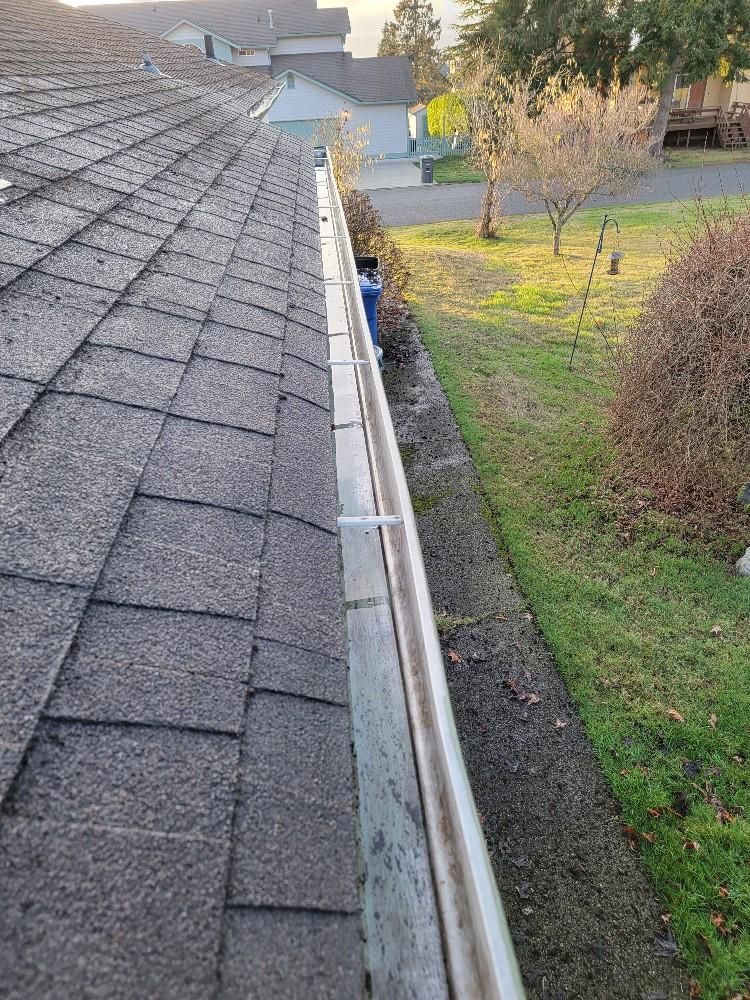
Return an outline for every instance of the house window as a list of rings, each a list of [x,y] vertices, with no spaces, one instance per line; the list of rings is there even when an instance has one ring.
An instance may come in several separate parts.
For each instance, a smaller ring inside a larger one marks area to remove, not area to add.
[[[296,81],[295,77],[293,73],[288,73],[286,80],[287,89],[291,90],[296,89]]]
[[[256,50],[249,48],[239,48],[239,56],[249,56],[251,57],[256,55]]]
[[[214,49],[213,36],[207,33],[204,37],[204,41],[205,53],[208,59],[215,59],[215,53]]]
[[[672,110],[682,110],[687,109],[690,91],[690,80],[688,76],[681,74],[676,79],[675,87],[672,104]]]

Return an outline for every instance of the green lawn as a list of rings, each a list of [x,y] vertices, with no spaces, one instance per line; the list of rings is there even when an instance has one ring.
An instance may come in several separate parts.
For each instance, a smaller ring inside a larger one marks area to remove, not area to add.
[[[466,157],[461,155],[451,155],[436,160],[434,167],[434,180],[438,183],[467,183],[482,182],[486,179],[482,173],[473,169],[467,162]]]
[[[605,342],[636,317],[646,284],[661,271],[671,231],[682,223],[677,205],[618,208],[624,254],[622,277],[608,277],[605,257],[598,266],[576,371],[568,372],[567,361],[602,212],[581,212],[564,232],[564,259],[551,257],[549,225],[540,216],[507,222],[498,241],[479,243],[467,224],[443,224],[393,231],[419,278],[411,301],[426,343],[476,464],[495,529],[581,711],[595,751],[622,805],[622,821],[640,833],[637,844],[661,896],[689,971],[701,985],[705,1000],[727,1000],[750,988],[750,582],[731,575],[731,564],[750,540],[750,523],[733,538],[692,539],[670,520],[615,494],[606,475],[612,458],[603,431],[610,394]]]
[[[669,148],[665,150],[665,157],[666,165],[671,168],[698,168],[732,163],[745,164],[750,163],[750,150],[746,149],[731,150],[722,148],[718,147],[704,149],[699,147],[679,148]]]
[[[702,167],[736,163],[750,163],[750,150],[746,149],[731,150],[718,147],[712,148],[691,147],[689,148],[668,148],[664,154],[665,166],[669,168],[689,168],[698,169]],[[484,181],[484,175],[470,166],[464,156],[456,155],[436,160],[434,174],[436,183],[471,183]]]

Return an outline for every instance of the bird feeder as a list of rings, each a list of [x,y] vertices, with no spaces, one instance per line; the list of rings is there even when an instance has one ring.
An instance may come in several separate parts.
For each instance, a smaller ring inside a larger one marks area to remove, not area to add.
[[[621,261],[624,255],[623,251],[614,251],[609,255],[610,265],[608,273],[611,275],[620,275],[620,267]]]

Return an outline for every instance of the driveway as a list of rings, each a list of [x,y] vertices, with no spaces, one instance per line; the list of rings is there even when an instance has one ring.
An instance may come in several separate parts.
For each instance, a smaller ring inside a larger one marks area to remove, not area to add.
[[[478,215],[484,184],[446,184],[399,190],[370,190],[371,197],[387,226],[401,226],[470,219]],[[677,200],[691,201],[698,190],[705,196],[732,195],[750,192],[750,164],[729,165],[699,169],[666,170],[652,178],[636,195],[630,198],[593,198],[588,204],[592,206],[606,206],[631,203],[652,203]],[[531,204],[517,195],[511,195],[505,200],[504,211],[505,215],[520,215],[543,211],[541,204]]]
[[[363,169],[359,185],[361,190],[370,191],[386,189],[399,189],[421,187],[421,173],[417,162],[409,157],[401,159],[376,161],[370,168]]]

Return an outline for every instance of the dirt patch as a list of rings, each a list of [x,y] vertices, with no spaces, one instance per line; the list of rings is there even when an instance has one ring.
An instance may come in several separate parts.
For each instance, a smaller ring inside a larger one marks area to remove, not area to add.
[[[530,1000],[672,1000],[689,996],[654,890],[622,830],[616,802],[600,770],[574,706],[484,518],[475,471],[416,328],[409,323],[386,351],[385,383],[400,444],[409,455],[407,476],[413,495],[440,499],[422,508],[418,520],[427,571],[443,641],[448,682],[467,767]]]

